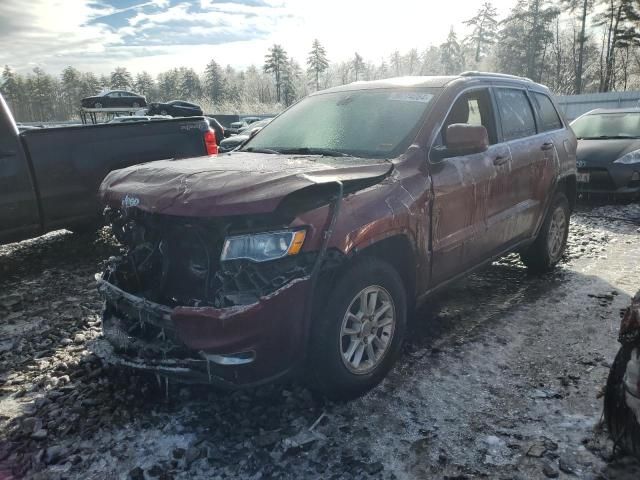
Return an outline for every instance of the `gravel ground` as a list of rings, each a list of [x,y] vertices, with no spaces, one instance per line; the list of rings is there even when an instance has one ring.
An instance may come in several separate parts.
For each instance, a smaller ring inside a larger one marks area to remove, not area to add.
[[[640,205],[582,208],[573,218],[568,251],[558,270],[541,277],[530,276],[514,255],[501,260],[442,292],[419,312],[403,356],[386,381],[363,398],[345,404],[327,403],[293,383],[225,394],[202,387],[158,384],[156,379],[104,368],[91,351],[100,330],[100,302],[92,279],[101,261],[118,249],[106,231],[97,236],[78,236],[60,231],[32,240],[0,247],[0,478],[68,479],[365,478],[486,478],[497,479],[538,478],[639,479],[640,463],[615,453],[600,425],[602,406],[601,391],[616,350],[620,313],[639,286]]]

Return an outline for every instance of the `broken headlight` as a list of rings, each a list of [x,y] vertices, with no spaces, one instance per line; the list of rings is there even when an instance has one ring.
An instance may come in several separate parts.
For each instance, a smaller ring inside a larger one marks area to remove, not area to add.
[[[257,262],[262,262],[279,259],[291,255],[295,255],[299,253],[305,240],[306,230],[283,230],[281,231],[269,232],[228,237],[225,241],[221,256],[221,261],[245,259]]]

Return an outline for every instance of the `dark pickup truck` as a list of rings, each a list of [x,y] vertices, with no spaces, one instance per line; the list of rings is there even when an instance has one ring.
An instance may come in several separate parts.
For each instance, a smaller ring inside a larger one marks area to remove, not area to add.
[[[198,117],[134,124],[112,124],[34,129],[20,133],[5,102],[0,95],[0,244],[37,236],[49,231],[62,228],[80,230],[99,225],[102,220],[100,204],[97,197],[98,187],[106,175],[113,170],[152,160],[182,158],[217,153],[215,135],[204,118]]]
[[[236,386],[253,385],[301,371],[311,387],[333,398],[354,397],[379,383],[401,351],[409,313],[437,289],[504,254],[516,251],[533,272],[551,269],[563,255],[576,194],[576,137],[559,114],[547,88],[522,78],[471,72],[456,77],[413,77],[356,83],[312,94],[279,115],[238,150],[218,156],[215,162],[199,159],[152,163],[111,172],[99,189],[115,234],[125,247],[122,256],[111,258],[97,285],[106,301],[99,355],[112,362],[186,380]]]

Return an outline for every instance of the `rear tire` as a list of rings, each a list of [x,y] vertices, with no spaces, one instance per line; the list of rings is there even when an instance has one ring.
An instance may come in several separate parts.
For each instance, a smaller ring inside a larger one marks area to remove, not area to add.
[[[565,194],[559,191],[555,196],[536,239],[533,244],[520,254],[521,259],[531,272],[541,273],[551,270],[560,260],[565,249],[569,230],[570,210],[569,203]]]
[[[363,258],[355,262],[330,291],[328,298],[313,316],[311,329],[308,384],[309,388],[333,400],[346,400],[360,396],[380,383],[392,367],[400,353],[405,334],[407,304],[405,287],[397,271],[390,264],[374,258]]]

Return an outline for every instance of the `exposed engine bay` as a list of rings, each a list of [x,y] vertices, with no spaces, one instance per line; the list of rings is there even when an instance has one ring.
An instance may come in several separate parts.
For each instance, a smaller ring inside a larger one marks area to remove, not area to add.
[[[147,213],[133,208],[117,210],[110,209],[105,213],[115,236],[124,247],[122,256],[109,258],[103,279],[127,292],[168,307],[185,306],[195,307],[208,306],[223,308],[254,303],[261,297],[268,295],[295,279],[309,275],[317,257],[317,253],[302,253],[266,262],[255,262],[245,259],[220,261],[225,238],[231,234],[275,228],[268,217],[252,217],[213,219],[185,218]]]

